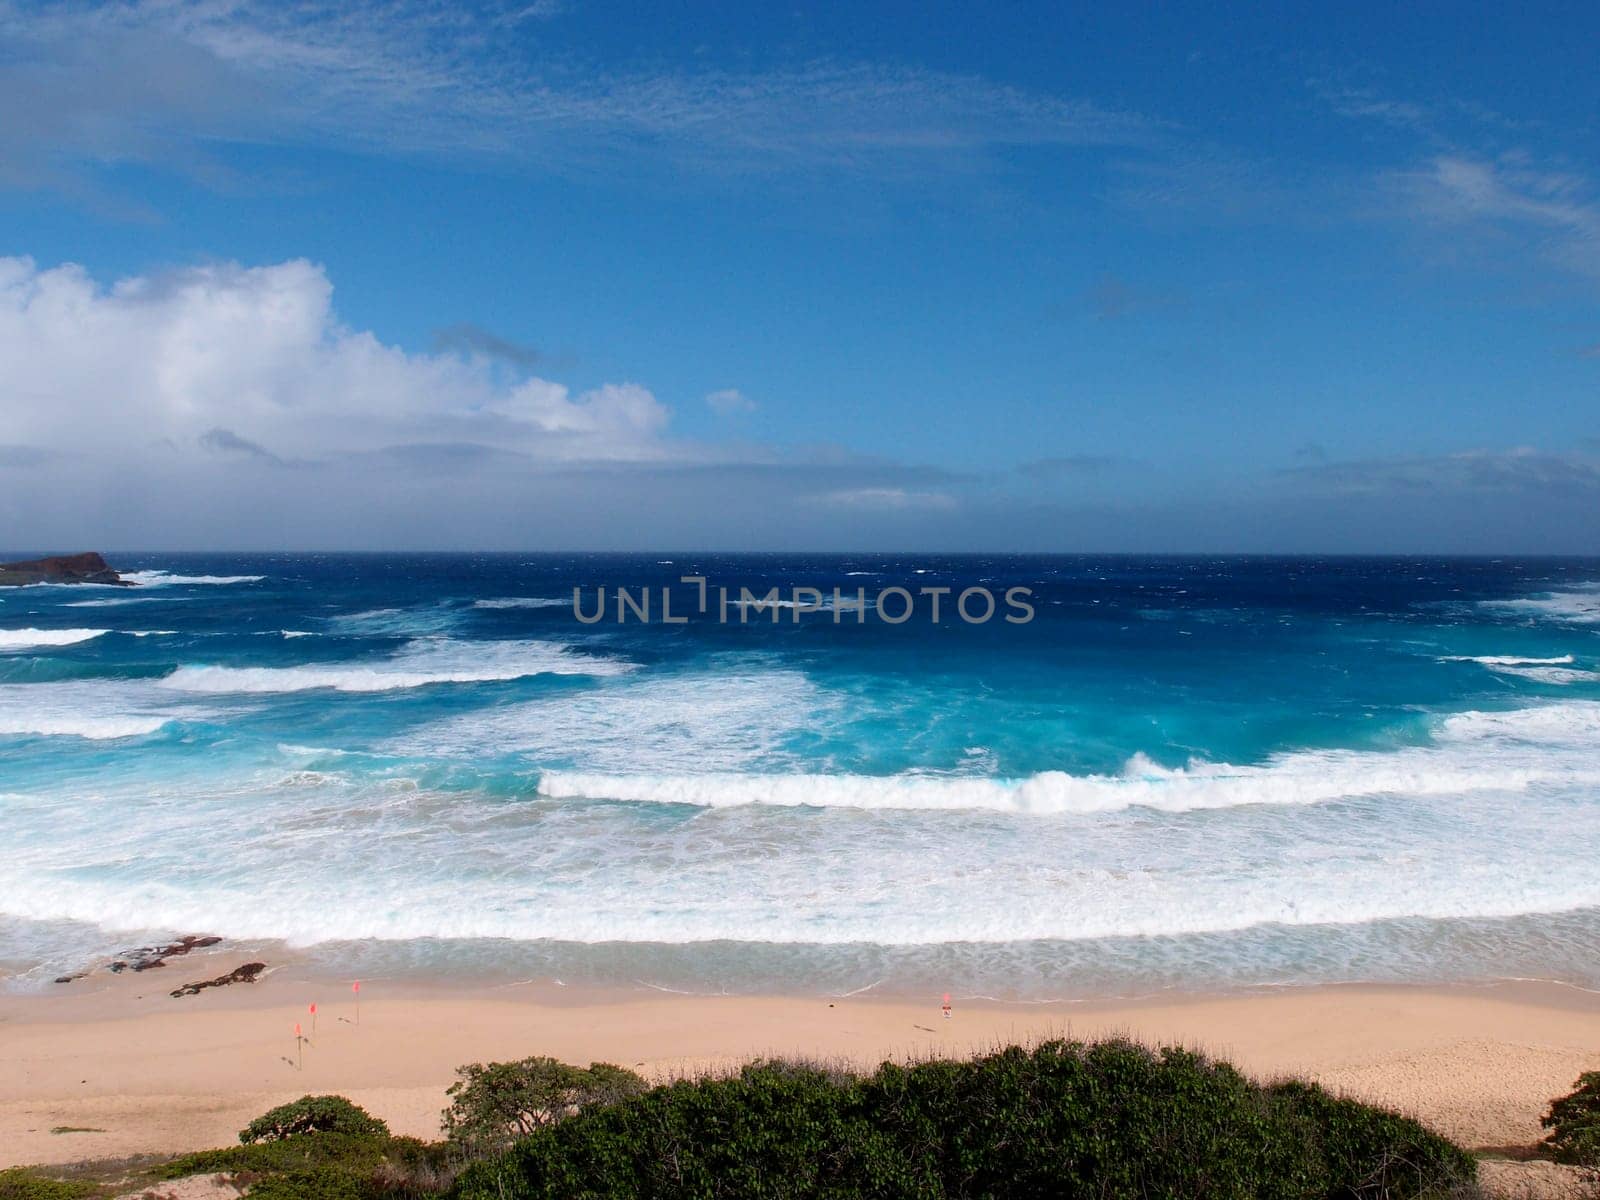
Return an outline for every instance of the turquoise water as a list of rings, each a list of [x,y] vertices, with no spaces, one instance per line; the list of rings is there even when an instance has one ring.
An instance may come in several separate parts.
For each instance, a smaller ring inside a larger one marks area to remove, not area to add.
[[[40,587],[0,592],[0,816],[8,865],[0,880],[0,973],[25,988],[128,944],[181,931],[293,944],[329,970],[638,983],[688,990],[955,988],[965,994],[1046,997],[1340,979],[1557,978],[1600,985],[1600,561],[1062,557],[127,555],[140,588]],[[698,613],[688,574],[727,586],[865,590],[865,611],[749,613],[747,624]],[[591,612],[598,587],[672,587],[677,624],[652,623],[576,620],[573,587]],[[988,623],[930,619],[927,587],[990,588],[1001,607]],[[898,586],[918,602],[910,620],[891,625],[873,599]],[[1007,588],[1027,588],[1032,621],[1004,622]]]

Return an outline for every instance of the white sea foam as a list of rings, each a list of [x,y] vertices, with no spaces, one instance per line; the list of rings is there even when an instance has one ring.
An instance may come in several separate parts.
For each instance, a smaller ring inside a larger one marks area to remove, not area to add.
[[[159,686],[178,691],[208,693],[278,693],[323,689],[351,692],[374,692],[418,687],[432,684],[500,681],[544,674],[608,676],[632,670],[632,663],[578,653],[559,643],[538,641],[468,642],[441,638],[414,640],[388,659],[309,664],[287,667],[237,667],[218,665],[185,665],[161,681]]]
[[[803,729],[815,731],[844,716],[844,700],[819,688],[800,671],[731,665],[720,671],[654,678],[643,677],[581,694],[534,700],[444,720],[394,739],[389,748],[397,753],[473,758],[493,753],[526,755],[541,764],[578,758],[590,769],[620,771],[645,765],[652,771],[736,771],[779,760],[783,739]]]
[[[711,807],[761,806],[920,810],[986,810],[1023,813],[1093,814],[1142,807],[1171,813],[1252,805],[1305,805],[1363,797],[1452,795],[1475,792],[1521,792],[1541,784],[1600,784],[1600,758],[1592,753],[1600,738],[1600,703],[1525,709],[1507,713],[1471,712],[1450,716],[1438,726],[1433,744],[1386,751],[1324,750],[1279,754],[1260,766],[1194,761],[1182,768],[1164,768],[1136,754],[1119,775],[1079,775],[1050,771],[1019,780],[924,774],[881,776],[797,774],[621,774],[567,771],[547,771],[539,781],[539,794],[554,799],[602,799]]]
[[[1233,774],[1245,790],[1306,789],[1319,768],[1355,792],[1345,804],[1250,803],[1189,817],[1143,811],[1063,821],[1007,811],[887,812],[856,802],[806,817],[748,805],[684,815],[620,805],[493,803],[472,791],[431,791],[410,779],[373,774],[365,756],[286,748],[279,763],[215,764],[182,779],[99,773],[79,786],[0,798],[8,839],[8,870],[0,874],[0,911],[31,919],[76,919],[116,928],[219,928],[236,937],[283,937],[301,944],[343,939],[498,938],[582,942],[926,945],[1201,934],[1258,927],[1306,927],[1574,912],[1600,905],[1600,823],[1592,820],[1600,703],[1570,702],[1503,712],[1469,712],[1439,721],[1431,744],[1387,751],[1302,752]],[[1237,786],[1194,769],[1175,773],[1138,760],[1104,786]],[[745,700],[754,706],[759,687],[800,686],[754,671]],[[171,846],[226,844],[227,855],[172,854]],[[881,787],[884,781],[845,777],[842,786]],[[905,778],[907,790],[939,780]]]
[[[122,682],[74,681],[57,683],[0,685],[0,736],[71,736],[97,740],[131,737],[153,733],[172,719],[173,713],[149,702],[147,688]]]
[[[101,629],[77,629],[47,630],[32,628],[0,630],[0,651],[20,650],[73,645],[103,636],[109,630]]]
[[[178,574],[162,570],[149,570],[134,572],[120,572],[122,579],[146,587],[180,586],[231,585],[259,582],[265,579],[265,575],[243,575],[223,576]]]
[[[1482,665],[1497,673],[1549,684],[1566,685],[1600,682],[1600,673],[1574,667],[1575,657],[1569,654],[1555,657],[1528,657],[1508,655],[1462,656],[1443,656],[1440,661],[1470,662]]]
[[[1550,684],[1567,685],[1600,682],[1600,673],[1578,669],[1548,666],[1517,666],[1508,665],[1492,668],[1499,674],[1510,675]]]
[[[1577,590],[1553,591],[1532,597],[1482,602],[1484,608],[1566,624],[1590,625],[1600,623],[1600,585],[1587,585]]]
[[[38,714],[31,716],[0,714],[0,735],[71,736],[100,740],[140,736],[155,732],[167,723],[166,719],[153,717],[105,717]]]
[[[852,811],[828,820],[777,820],[771,812],[737,808],[703,820],[647,822],[620,806],[488,805],[473,797],[373,785],[325,768],[275,775],[247,790],[225,784],[178,800],[127,793],[96,806],[96,821],[79,844],[62,838],[65,813],[35,799],[6,809],[15,849],[0,880],[0,911],[34,919],[69,918],[120,928],[219,927],[236,937],[283,937],[300,944],[349,939],[494,938],[602,943],[940,944],[1201,934],[1263,926],[1353,925],[1377,920],[1497,917],[1570,911],[1600,904],[1600,881],[1590,869],[1600,834],[1567,799],[1516,810],[1517,839],[1495,838],[1507,817],[1504,797],[1407,797],[1382,809],[1307,808],[1290,824],[1251,820],[1244,809],[1223,821],[1017,821],[991,813],[895,815]],[[139,867],[168,847],[227,836],[228,856],[163,857],[160,874]],[[1555,838],[1571,853],[1549,856]]]
[[[517,609],[563,608],[571,606],[571,600],[543,597],[509,597],[505,598],[480,599],[473,602],[473,607],[486,610]]]
[[[193,597],[174,595],[163,595],[159,596],[120,596],[111,598],[77,601],[66,603],[60,607],[85,608],[115,607],[135,604],[161,602],[178,602],[192,600]]]
[[[1471,662],[1491,667],[1516,666],[1571,665],[1574,661],[1574,656],[1570,654],[1556,657],[1528,657],[1509,655],[1494,655],[1474,656],[1458,655],[1442,656],[1440,661]]]
[[[860,609],[872,610],[876,605],[875,598],[860,598],[842,590],[836,602],[831,593],[825,593],[820,600],[764,600],[759,597],[751,599],[728,599],[728,608],[749,608],[752,612],[745,615],[746,620],[758,618],[774,609],[817,612],[854,612]]]
[[[1587,908],[1600,901],[1600,883],[1539,883],[1519,893],[1505,872],[1493,872],[1493,883],[1513,885],[1498,891],[1431,887],[1427,894],[1364,872],[1347,887],[1330,886],[1297,899],[1217,879],[1208,890],[1114,883],[1105,876],[1018,896],[931,887],[892,868],[878,871],[904,888],[898,896],[870,887],[871,904],[851,895],[857,882],[836,871],[811,869],[812,886],[788,868],[736,905],[690,879],[668,893],[657,887],[629,902],[613,892],[539,890],[522,899],[488,889],[468,873],[459,880],[417,878],[406,887],[403,903],[381,902],[390,891],[288,870],[262,884],[242,879],[227,887],[202,886],[186,892],[140,880],[112,886],[90,881],[63,890],[40,887],[31,872],[0,883],[0,911],[34,920],[77,920],[112,929],[223,928],[236,940],[282,939],[297,947],[375,939],[392,943],[460,939],[645,946],[735,942],[771,946],[940,946],[1206,935],[1263,927],[1355,926],[1375,921],[1493,919]],[[873,867],[859,852],[836,859],[859,872]],[[941,856],[936,867],[960,879],[960,861]],[[1197,970],[1209,965],[1198,955],[1185,965]],[[1275,964],[1263,961],[1255,970],[1270,976]],[[833,892],[817,895],[819,875]],[[725,887],[730,881],[719,872],[711,883]]]

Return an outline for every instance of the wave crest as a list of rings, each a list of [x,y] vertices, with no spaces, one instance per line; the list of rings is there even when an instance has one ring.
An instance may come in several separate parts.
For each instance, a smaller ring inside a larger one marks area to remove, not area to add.
[[[0,651],[73,645],[102,636],[110,631],[103,629],[79,629],[45,630],[33,628],[0,630]]]
[[[162,570],[148,570],[132,572],[120,572],[121,578],[145,587],[215,585],[220,586],[259,582],[265,579],[265,575],[242,575],[226,576],[177,574]]]
[[[372,661],[344,661],[281,667],[240,667],[213,665],[184,665],[160,681],[160,686],[171,690],[205,693],[279,693],[324,689],[347,692],[374,692],[412,688],[435,684],[503,681],[544,674],[607,676],[620,674],[632,669],[631,663],[583,654],[558,643],[540,641],[490,642],[460,642],[449,639],[421,639],[412,641],[392,658]]]
[[[550,799],[599,799],[712,807],[758,806],[925,810],[978,810],[1047,814],[1096,814],[1140,807],[1172,813],[1253,805],[1304,805],[1385,795],[1426,796],[1492,791],[1520,792],[1541,784],[1600,783],[1600,760],[1593,752],[1600,735],[1600,703],[1575,703],[1509,711],[1460,713],[1440,721],[1432,744],[1384,751],[1320,750],[1280,753],[1258,766],[1194,761],[1183,767],[1163,768],[1140,753],[1132,757],[1119,775],[1076,775],[1052,770],[1017,780],[919,774],[884,776],[799,774],[731,774],[629,775],[550,770],[541,777],[537,792]]]
[[[473,608],[487,610],[533,609],[548,608],[565,608],[571,606],[571,600],[543,597],[507,597],[503,598],[479,599],[473,602]]]

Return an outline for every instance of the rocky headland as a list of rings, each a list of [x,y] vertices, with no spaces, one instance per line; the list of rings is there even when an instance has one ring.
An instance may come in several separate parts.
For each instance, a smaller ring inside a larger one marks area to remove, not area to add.
[[[137,585],[134,581],[124,579],[110,567],[99,553],[87,552],[78,554],[6,563],[0,563],[0,586],[25,586],[44,583],[55,584],[94,584],[131,587]]]

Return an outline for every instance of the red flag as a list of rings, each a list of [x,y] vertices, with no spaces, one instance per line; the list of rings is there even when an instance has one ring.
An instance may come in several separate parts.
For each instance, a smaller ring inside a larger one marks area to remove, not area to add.
[[[360,989],[360,982],[356,980],[353,984],[352,992],[359,993]]]
[[[310,1014],[315,1015],[317,1011],[317,1006],[314,1002],[310,1004],[309,1009]]]
[[[295,1036],[299,1039],[302,1035],[302,1029],[301,1024],[297,1022],[294,1028]]]

